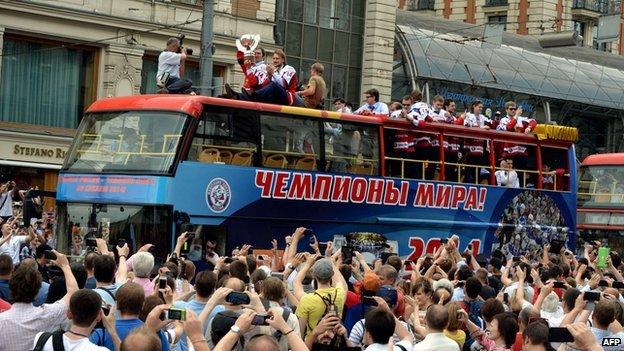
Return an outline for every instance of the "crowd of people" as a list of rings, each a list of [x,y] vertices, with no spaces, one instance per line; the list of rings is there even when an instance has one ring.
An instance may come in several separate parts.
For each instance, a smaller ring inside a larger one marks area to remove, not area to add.
[[[544,249],[513,257],[496,250],[483,261],[468,251],[460,252],[459,236],[452,236],[432,254],[425,254],[413,263],[391,253],[369,262],[362,253],[313,240],[304,240],[314,233],[299,227],[282,241],[273,238],[271,255],[254,256],[250,244],[237,248],[228,256],[216,254],[213,241],[204,241],[206,257],[214,268],[198,271],[183,248],[196,241],[193,233],[185,232],[179,235],[174,248],[162,265],[157,265],[148,243],[133,253],[124,241],[110,247],[104,239],[96,239],[96,247],[72,262],[63,254],[42,243],[36,247],[34,257],[19,258],[20,245],[6,245],[13,240],[24,242],[37,240],[37,234],[21,235],[5,230],[14,221],[8,217],[2,225],[3,235],[0,247],[0,328],[3,332],[0,350],[312,350],[431,350],[444,351],[473,350],[503,351],[534,350],[620,350],[624,336],[624,266],[618,254],[612,251],[607,260],[597,258],[600,242],[587,245],[582,255],[577,257],[564,247],[545,244]]]

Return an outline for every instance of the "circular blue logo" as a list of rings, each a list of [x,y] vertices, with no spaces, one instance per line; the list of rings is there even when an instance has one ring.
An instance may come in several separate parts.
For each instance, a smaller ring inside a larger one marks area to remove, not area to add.
[[[228,183],[224,179],[220,178],[215,178],[209,182],[206,191],[206,201],[208,206],[212,211],[216,213],[220,213],[226,210],[230,203],[231,197],[231,189]]]

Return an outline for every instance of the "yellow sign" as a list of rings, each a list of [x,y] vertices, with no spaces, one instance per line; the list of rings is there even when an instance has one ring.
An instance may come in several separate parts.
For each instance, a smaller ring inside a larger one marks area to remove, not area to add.
[[[65,155],[67,151],[67,148],[59,148],[61,147],[53,148],[38,147],[19,144],[15,144],[13,148],[13,154],[23,156],[44,157],[49,158],[64,159]]]

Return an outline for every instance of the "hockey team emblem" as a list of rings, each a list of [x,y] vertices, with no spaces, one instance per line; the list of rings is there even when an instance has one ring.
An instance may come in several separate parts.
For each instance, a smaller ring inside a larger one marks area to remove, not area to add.
[[[206,194],[206,200],[209,207],[212,211],[216,213],[220,213],[227,209],[230,203],[231,197],[231,189],[228,183],[224,179],[220,178],[215,178],[210,181],[207,187]]]

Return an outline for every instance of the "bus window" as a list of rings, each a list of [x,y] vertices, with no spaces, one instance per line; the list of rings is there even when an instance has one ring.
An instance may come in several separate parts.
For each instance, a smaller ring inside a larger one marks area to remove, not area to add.
[[[197,128],[187,159],[204,163],[218,163],[245,166],[253,165],[257,149],[256,122],[257,116],[253,111],[212,108],[205,112]]]
[[[376,127],[358,125],[349,123],[339,122],[324,122],[323,126],[325,137],[325,150],[327,171],[334,173],[344,173],[368,175],[374,175],[379,174],[379,152],[378,133]]]
[[[580,206],[584,206],[589,203],[598,204],[607,204],[611,205],[624,203],[624,169],[619,166],[600,165],[596,166],[581,166],[580,173],[578,195],[578,202]]]
[[[319,122],[307,119],[299,118],[289,118],[267,115],[260,115],[263,162],[264,167],[305,170],[317,170],[320,159],[320,147]]]
[[[124,112],[92,113],[85,116],[81,123],[64,168],[69,171],[102,173],[113,172],[167,173],[172,171],[178,148],[181,142],[183,132],[189,118],[183,114],[168,112],[138,111]]]
[[[502,140],[495,140],[494,142],[496,169],[499,173],[495,173],[496,185],[514,187],[517,185],[522,188],[537,188],[538,175],[536,157],[536,149],[534,145],[514,143]],[[514,172],[517,176],[518,182],[513,181],[509,184],[509,179],[514,177],[508,175]]]
[[[567,149],[541,146],[542,178],[542,189],[548,190],[569,191],[569,181],[568,156]]]

